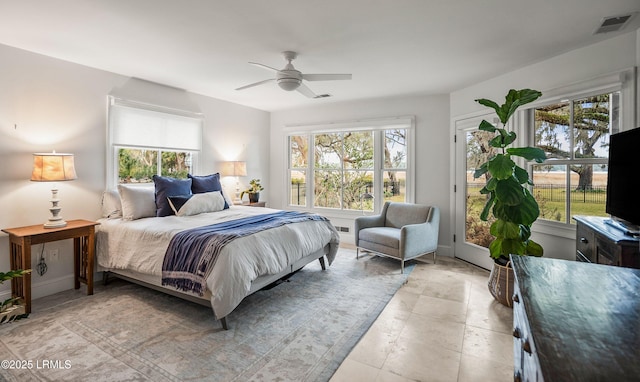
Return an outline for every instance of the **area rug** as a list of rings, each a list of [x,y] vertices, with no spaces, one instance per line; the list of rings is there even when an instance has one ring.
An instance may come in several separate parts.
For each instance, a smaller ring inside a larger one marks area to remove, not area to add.
[[[407,278],[413,266],[406,267],[404,274],[400,274],[400,264],[392,259],[367,255],[356,260],[355,251],[341,248],[333,265],[322,271],[318,262],[312,263],[277,285],[249,296],[228,316],[229,330],[223,330],[209,308],[185,301],[141,286],[118,280],[106,286],[97,285],[94,296],[83,295],[81,291],[70,291],[34,301],[33,312],[28,319],[0,326],[0,379],[11,381],[241,381],[327,381]]]

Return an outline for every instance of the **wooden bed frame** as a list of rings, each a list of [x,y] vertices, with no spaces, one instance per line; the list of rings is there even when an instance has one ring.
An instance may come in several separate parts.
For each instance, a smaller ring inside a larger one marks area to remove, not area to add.
[[[161,282],[161,277],[144,274],[133,271],[118,269],[105,269],[103,272],[103,284],[108,284],[111,274],[115,277],[165,293],[183,299],[203,305],[211,307],[211,303],[209,297],[209,291],[203,296],[181,291],[172,287],[163,286]],[[252,294],[292,273],[297,271],[315,260],[319,261],[323,271],[326,270],[325,260],[324,256],[330,252],[328,243],[324,248],[306,256],[292,264],[288,265],[282,272],[276,274],[261,276],[252,282],[250,290],[247,296]],[[228,325],[226,317],[218,317],[224,330],[228,330]]]

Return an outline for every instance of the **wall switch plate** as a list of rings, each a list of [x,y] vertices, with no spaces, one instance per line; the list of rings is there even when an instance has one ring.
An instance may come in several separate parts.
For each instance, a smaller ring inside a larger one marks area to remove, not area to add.
[[[53,262],[57,262],[59,259],[59,253],[58,249],[54,249],[50,250],[50,260]]]

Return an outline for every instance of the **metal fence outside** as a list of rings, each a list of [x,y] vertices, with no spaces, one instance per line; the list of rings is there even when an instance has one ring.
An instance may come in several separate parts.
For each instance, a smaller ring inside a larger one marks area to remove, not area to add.
[[[593,186],[591,187],[585,187],[578,189],[575,188],[571,190],[571,202],[576,203],[583,202],[581,203],[606,204],[606,186]],[[533,188],[533,195],[537,200],[541,200],[555,202],[564,202],[566,199],[566,186],[555,184],[535,184]],[[482,183],[468,183],[468,188],[476,188],[479,190],[486,184]]]
[[[606,204],[606,187],[602,186],[593,186],[589,188],[585,187],[571,190],[571,202],[575,203],[578,202],[600,204]],[[542,184],[540,185],[534,185],[533,189],[533,193],[536,198],[551,201],[565,201],[566,189],[561,186],[550,184]]]
[[[291,183],[291,205],[303,205],[306,197],[306,183]],[[393,196],[399,195],[401,192],[401,187],[405,181],[401,181],[389,182],[388,181],[383,183],[383,189],[384,193]],[[363,193],[372,193],[373,187],[373,183],[369,183],[364,186]]]
[[[291,201],[290,201],[292,205],[304,205],[306,198],[306,183],[292,183],[291,186]]]

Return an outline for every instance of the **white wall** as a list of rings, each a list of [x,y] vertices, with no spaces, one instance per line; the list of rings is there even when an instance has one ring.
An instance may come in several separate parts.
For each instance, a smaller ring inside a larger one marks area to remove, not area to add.
[[[452,93],[450,97],[452,121],[456,119],[485,109],[473,100],[479,98],[486,98],[503,101],[505,95],[510,88],[531,88],[541,90],[544,98],[545,91],[589,80],[604,75],[631,68],[640,64],[640,30],[638,30],[548,59]],[[564,237],[542,233],[543,227],[534,228],[534,237],[544,248],[546,257],[569,259],[575,259],[575,229],[568,233],[564,233]]]
[[[269,135],[269,114],[270,113],[236,104],[198,95],[194,97],[198,102],[202,111],[206,117],[205,128],[205,134],[202,141],[205,148],[201,155],[201,173],[206,174],[218,171],[218,161],[242,160],[246,162],[248,176],[239,178],[240,190],[246,189],[251,179],[258,178],[266,189],[261,192],[260,200],[268,200],[270,195],[269,180],[269,162],[270,158]],[[225,189],[234,192],[236,187],[236,182],[234,178],[221,178]]]
[[[63,219],[99,219],[101,194],[106,184],[106,125],[107,95],[114,90],[125,88],[139,100],[163,104],[164,106],[181,107],[189,103],[205,114],[205,123],[203,151],[200,157],[200,174],[207,174],[216,171],[218,161],[235,159],[248,161],[248,177],[265,177],[269,172],[269,113],[246,107],[150,83],[137,83],[129,78],[9,47],[0,45],[0,209],[0,229],[42,223],[48,219],[51,184],[30,182],[32,153],[57,151],[74,153],[78,180],[58,183]],[[68,240],[46,244],[46,250],[57,248],[60,252],[60,262],[48,262],[48,272],[42,277],[33,272],[32,281],[34,298],[73,288],[72,242]],[[9,270],[8,236],[0,233],[0,270]],[[33,246],[32,267],[36,265],[41,246]],[[3,285],[0,294],[6,294],[9,286]]]
[[[439,255],[448,255],[452,236],[449,228],[451,212],[449,202],[449,167],[448,163],[449,153],[449,101],[446,95],[385,98],[326,104],[293,110],[273,112],[271,116],[271,140],[270,193],[269,204],[275,208],[286,208],[286,171],[287,149],[284,129],[289,125],[304,125],[365,119],[413,115],[416,123],[415,143],[416,177],[416,203],[435,205],[441,209],[441,217],[439,241]],[[353,227],[353,218],[335,217],[327,213],[334,225]],[[343,235],[343,241],[353,243],[353,235]]]

